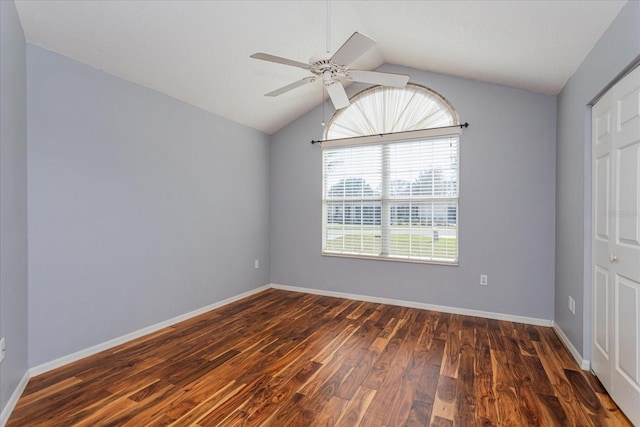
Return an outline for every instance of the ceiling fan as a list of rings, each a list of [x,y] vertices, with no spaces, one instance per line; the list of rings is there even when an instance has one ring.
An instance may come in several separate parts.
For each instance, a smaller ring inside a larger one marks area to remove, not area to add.
[[[351,104],[341,81],[345,80],[400,88],[406,86],[410,76],[405,74],[388,73],[348,68],[350,64],[362,55],[376,44],[374,40],[358,32],[354,32],[348,40],[332,55],[328,52],[311,57],[308,64],[260,52],[253,54],[251,58],[302,68],[310,71],[313,75],[270,92],[264,95],[273,97],[283,94],[294,89],[319,80],[323,82],[336,110],[346,107]]]

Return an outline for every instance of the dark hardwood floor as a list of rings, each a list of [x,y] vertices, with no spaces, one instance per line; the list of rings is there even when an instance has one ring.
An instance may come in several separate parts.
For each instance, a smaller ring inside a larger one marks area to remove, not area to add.
[[[580,370],[551,328],[271,289],[31,379],[7,424],[13,426],[294,426],[621,426],[630,425],[593,376]]]

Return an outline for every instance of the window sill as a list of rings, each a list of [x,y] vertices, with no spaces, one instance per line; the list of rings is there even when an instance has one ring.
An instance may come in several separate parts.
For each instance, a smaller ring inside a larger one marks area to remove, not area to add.
[[[396,257],[369,256],[363,255],[359,255],[343,254],[328,252],[322,252],[322,256],[330,257],[355,259],[372,260],[381,261],[398,262],[418,264],[425,264],[446,266],[457,267],[459,266],[459,260],[454,261],[440,260],[427,260],[411,259]]]

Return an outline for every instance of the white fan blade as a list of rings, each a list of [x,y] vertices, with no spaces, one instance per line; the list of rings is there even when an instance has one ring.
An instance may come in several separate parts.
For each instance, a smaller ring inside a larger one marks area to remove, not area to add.
[[[405,74],[387,73],[373,71],[359,70],[348,70],[345,75],[350,80],[359,82],[400,88],[405,87],[410,77],[411,76]]]
[[[362,55],[376,44],[374,40],[358,32],[354,32],[351,36],[336,52],[331,59],[335,64],[346,66],[350,64]]]
[[[337,81],[335,81],[326,86],[326,89],[333,103],[336,110],[349,106],[350,102],[344,89],[341,83]]]
[[[278,89],[268,93],[264,96],[274,97],[282,94],[304,85],[315,81],[317,77],[307,77],[301,80],[300,80]]]
[[[278,63],[282,64],[301,68],[305,69],[309,69],[310,65],[301,62],[288,59],[268,54],[259,52],[250,56],[251,58],[258,59],[266,61]]]

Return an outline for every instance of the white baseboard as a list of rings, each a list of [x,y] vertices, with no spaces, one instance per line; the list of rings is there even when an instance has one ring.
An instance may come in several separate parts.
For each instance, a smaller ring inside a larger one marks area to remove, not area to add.
[[[39,365],[31,368],[29,374],[33,377],[57,368],[97,353],[157,331],[164,328],[207,312],[260,292],[270,288],[269,284],[264,286],[248,291],[181,315],[175,317],[102,343]]]
[[[583,359],[581,355],[557,323],[554,321],[552,326],[555,331],[565,346],[569,351],[579,366],[583,370],[590,370],[590,361],[586,359]]]
[[[31,371],[27,370],[20,381],[0,414],[0,426],[3,427],[5,426],[11,414],[23,392],[27,385],[30,378],[30,372]]]
[[[271,288],[298,292],[342,298],[378,303],[408,307],[443,312],[447,313],[465,315],[492,319],[509,321],[540,326],[550,327],[554,322],[551,320],[491,312],[447,306],[384,298],[330,291],[321,290],[291,286],[275,284],[271,284]]]

